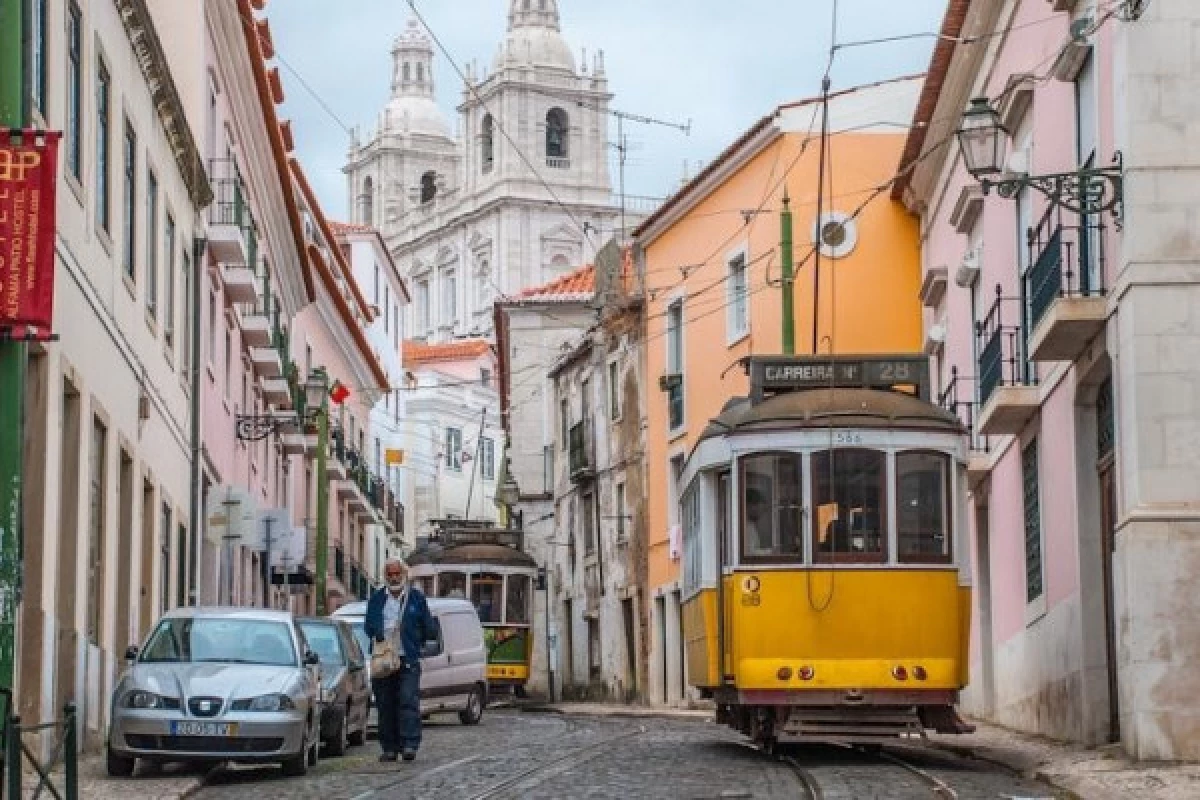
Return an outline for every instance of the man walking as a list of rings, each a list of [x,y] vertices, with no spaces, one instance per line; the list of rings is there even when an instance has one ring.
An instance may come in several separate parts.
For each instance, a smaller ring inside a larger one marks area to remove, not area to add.
[[[399,669],[391,674],[372,678],[372,686],[379,713],[379,738],[382,751],[380,761],[395,761],[401,752],[405,761],[414,760],[421,741],[420,686],[420,655],[424,642],[437,639],[437,626],[422,592],[409,584],[408,565],[398,560],[389,560],[384,569],[386,585],[373,593],[369,600],[364,623],[365,633],[376,643],[389,642],[400,659]]]

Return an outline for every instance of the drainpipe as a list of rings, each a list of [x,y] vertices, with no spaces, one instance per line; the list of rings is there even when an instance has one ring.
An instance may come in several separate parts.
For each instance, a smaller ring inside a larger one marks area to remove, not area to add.
[[[190,552],[181,556],[186,559],[191,559],[186,575],[187,582],[191,584],[192,575],[197,577],[194,585],[188,585],[187,605],[199,605],[199,581],[201,576],[198,562],[202,555],[202,492],[201,385],[202,283],[201,278],[205,272],[208,242],[206,238],[196,236],[193,240],[193,251],[191,285],[192,295],[189,299],[192,311],[190,342],[191,387],[190,408],[191,417],[190,532]],[[201,215],[197,215],[200,223],[204,220]]]

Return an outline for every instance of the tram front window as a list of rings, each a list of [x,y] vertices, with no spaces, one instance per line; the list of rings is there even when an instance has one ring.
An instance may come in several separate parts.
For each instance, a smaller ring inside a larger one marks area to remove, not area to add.
[[[427,598],[435,595],[433,594],[435,579],[431,574],[430,576],[421,576],[414,579],[415,584]]]
[[[815,561],[884,562],[887,525],[886,500],[886,458],[883,452],[865,449],[842,449],[812,453],[813,506],[815,510],[813,532]]]
[[[927,452],[899,453],[896,458],[898,531],[898,557],[900,561],[914,563],[949,563],[951,559],[949,520],[950,478],[951,460],[947,454]]]
[[[528,625],[530,620],[530,576],[511,574],[507,576],[506,623],[512,625]]]
[[[445,597],[466,598],[466,577],[465,573],[457,572],[443,572],[438,577],[438,597]]]
[[[503,575],[491,573],[481,573],[473,577],[471,585],[471,599],[477,610],[481,622],[485,624],[499,624],[502,620],[502,597]]]
[[[742,459],[743,515],[742,556],[745,561],[793,561],[802,558],[802,463],[800,454],[776,453],[751,456]]]

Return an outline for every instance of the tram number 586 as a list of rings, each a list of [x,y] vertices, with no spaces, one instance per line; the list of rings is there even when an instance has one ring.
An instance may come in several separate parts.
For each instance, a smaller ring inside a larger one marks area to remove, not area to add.
[[[848,431],[839,431],[834,434],[834,444],[838,446],[854,446],[863,444],[863,438],[861,433]]]

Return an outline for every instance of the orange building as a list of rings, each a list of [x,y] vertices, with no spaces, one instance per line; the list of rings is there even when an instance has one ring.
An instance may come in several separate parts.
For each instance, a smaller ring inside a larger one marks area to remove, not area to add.
[[[907,127],[898,122],[912,119],[923,80],[917,76],[842,91],[829,96],[821,228],[824,232],[819,259],[815,257],[823,104],[817,99],[781,106],[755,124],[635,231],[635,250],[646,285],[647,466],[648,486],[650,634],[650,700],[677,706],[688,701],[680,617],[678,498],[677,478],[699,434],[729,399],[747,394],[747,378],[738,363],[745,355],[782,352],[781,219],[785,189],[794,218],[795,302],[795,353],[895,353],[919,351],[922,343],[918,222],[888,192],[906,141]]]

